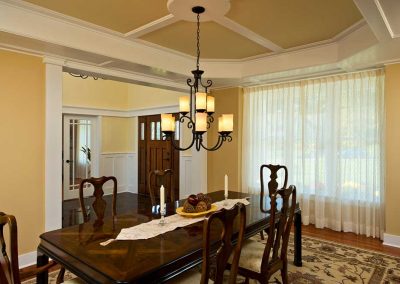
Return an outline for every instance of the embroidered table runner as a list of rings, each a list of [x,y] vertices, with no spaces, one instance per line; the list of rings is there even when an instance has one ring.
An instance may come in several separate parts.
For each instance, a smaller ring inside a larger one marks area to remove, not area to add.
[[[206,217],[204,216],[196,218],[188,218],[176,214],[169,216],[165,217],[165,225],[159,225],[159,219],[155,219],[149,222],[140,224],[136,226],[128,228],[122,229],[121,231],[115,240],[132,240],[137,240],[153,238],[154,237],[176,229],[176,228],[183,227],[196,223],[203,220]],[[241,203],[245,205],[251,204],[247,199],[227,199],[229,200],[220,201],[213,204],[217,206],[217,211],[223,208],[227,209],[231,209],[236,203]],[[110,239],[110,240],[100,243],[104,247],[115,239]]]

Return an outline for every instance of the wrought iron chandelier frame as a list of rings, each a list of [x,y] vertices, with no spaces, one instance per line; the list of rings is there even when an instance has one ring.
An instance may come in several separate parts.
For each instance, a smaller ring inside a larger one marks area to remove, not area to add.
[[[192,130],[192,142],[186,147],[181,147],[175,142],[174,135],[174,131],[162,131],[166,141],[171,140],[173,147],[178,150],[183,151],[187,150],[194,146],[198,152],[202,148],[208,151],[214,151],[220,148],[225,141],[231,142],[232,140],[231,131],[219,131],[218,139],[214,146],[208,147],[204,143],[203,134],[207,131],[196,131],[196,126],[195,116],[196,112],[207,112],[207,130],[214,121],[213,112],[208,112],[206,109],[202,110],[196,109],[196,94],[199,90],[200,86],[204,88],[204,92],[207,93],[208,89],[212,86],[213,82],[209,79],[203,84],[202,77],[204,71],[199,69],[200,49],[200,16],[205,10],[205,8],[200,6],[196,6],[192,8],[193,13],[197,14],[197,53],[196,70],[191,71],[193,78],[187,78],[187,84],[190,88],[190,95],[189,104],[190,108],[189,112],[184,112],[180,111],[179,123],[184,124],[187,120],[187,127]]]

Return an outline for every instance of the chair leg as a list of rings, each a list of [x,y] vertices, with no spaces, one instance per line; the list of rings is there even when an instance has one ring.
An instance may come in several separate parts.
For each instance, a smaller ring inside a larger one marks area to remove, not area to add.
[[[288,273],[287,260],[286,260],[284,261],[283,262],[283,266],[281,270],[281,274],[282,282],[283,284],[287,284],[288,282]]]
[[[244,283],[245,284],[249,284],[249,279],[250,278],[246,277]],[[262,233],[262,232],[261,231],[261,233]]]
[[[59,284],[64,282],[65,267],[64,269],[63,265],[60,269],[60,271],[58,275],[56,280],[56,284]]]
[[[264,236],[263,231],[260,231],[260,234],[261,240],[264,240]]]

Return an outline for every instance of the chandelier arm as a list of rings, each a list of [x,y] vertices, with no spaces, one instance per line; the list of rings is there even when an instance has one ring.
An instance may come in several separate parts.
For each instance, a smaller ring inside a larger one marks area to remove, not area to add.
[[[192,88],[194,87],[194,81],[192,85],[192,80],[193,79],[189,78],[187,80],[187,85]]]
[[[203,88],[205,88],[205,89],[207,93],[207,89],[212,86],[213,82],[211,79],[209,79],[205,82],[208,84],[203,84],[202,80],[200,78],[200,83]]]
[[[201,140],[201,147],[206,150],[209,151],[214,151],[220,148],[222,145],[224,141],[223,137],[220,135],[219,134],[218,139],[217,143],[214,146],[209,148],[204,145],[203,144]]]
[[[193,134],[192,139],[192,140],[189,146],[181,148],[177,143],[176,145],[176,143],[172,136],[165,136],[166,138],[171,140],[172,145],[176,150],[183,151],[190,149],[194,144],[196,139],[195,138],[195,134]]]

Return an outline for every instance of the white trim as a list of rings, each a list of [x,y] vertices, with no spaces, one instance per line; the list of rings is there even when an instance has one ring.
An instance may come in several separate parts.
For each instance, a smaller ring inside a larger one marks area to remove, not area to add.
[[[62,80],[63,82],[62,66],[46,63],[45,98],[45,173],[45,231],[55,230],[61,228],[62,224]]]
[[[375,5],[376,3],[377,9],[378,9],[385,24],[392,38],[395,38],[400,37],[400,34],[394,33],[393,31],[390,23],[383,8],[381,3],[379,2],[382,0],[375,0]]]
[[[56,19],[62,21],[66,23],[75,25],[79,27],[83,27],[89,30],[93,30],[104,33],[107,33],[111,35],[122,36],[123,33],[101,26],[92,23],[70,16],[55,11],[47,8],[24,1],[16,0],[1,0],[9,5],[18,7],[30,12],[32,12],[41,16],[45,16],[51,19]]]
[[[179,106],[177,105],[171,105],[167,106],[154,107],[144,108],[140,108],[132,110],[129,111],[130,116],[141,116],[157,114],[166,113],[175,113],[179,112]]]
[[[30,266],[35,265],[37,260],[37,253],[36,251],[32,251],[18,256],[19,266],[20,269],[23,268]]]
[[[390,234],[384,233],[384,236],[383,245],[385,245],[400,248],[400,236],[396,235],[392,235]]]
[[[217,23],[234,32],[270,50],[275,51],[281,51],[284,49],[283,48],[271,41],[263,37],[247,28],[232,20],[224,16],[216,16],[213,20]]]
[[[102,116],[125,117],[133,117],[140,116],[157,114],[166,113],[175,113],[179,112],[179,105],[172,105],[156,107],[140,108],[128,110],[111,110],[99,108],[74,106],[64,105],[62,109],[63,114],[89,115],[96,116]]]
[[[178,21],[180,19],[177,19],[174,15],[170,14],[167,15],[137,28],[125,34],[125,37],[130,38],[137,38],[146,34],[162,28]]]
[[[109,62],[104,62],[98,65],[97,66],[85,63],[70,61],[66,61],[64,65],[64,71],[71,72],[78,70],[96,74],[113,79],[119,79],[120,82],[122,78],[129,82],[139,84],[148,83],[151,85],[168,87],[175,90],[180,91],[186,91],[188,86],[182,82],[175,82],[171,80],[165,78],[147,74],[131,72],[126,70],[112,69],[104,64],[109,64]]]
[[[110,110],[99,108],[84,107],[80,107],[64,105],[62,109],[63,114],[70,114],[100,116],[106,116],[125,117],[129,117],[129,111],[115,110]]]

